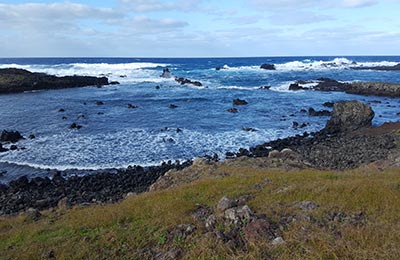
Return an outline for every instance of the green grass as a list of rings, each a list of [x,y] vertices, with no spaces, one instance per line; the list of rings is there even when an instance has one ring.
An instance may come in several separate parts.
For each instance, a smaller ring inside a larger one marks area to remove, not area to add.
[[[259,168],[221,165],[205,179],[169,190],[141,194],[116,204],[102,205],[44,212],[44,216],[37,222],[26,221],[24,216],[0,218],[0,259],[40,259],[52,250],[58,259],[139,259],[144,249],[157,248],[162,252],[176,247],[182,250],[184,259],[258,259],[262,258],[283,259],[400,259],[400,169],[388,169],[382,172],[373,168],[367,168],[344,172],[331,172],[312,170],[290,171],[271,170]],[[206,234],[201,227],[187,238],[169,242],[168,231],[180,224],[192,224],[202,227],[191,215],[198,204],[214,207],[224,194],[231,198],[250,193],[256,197],[247,203],[253,211],[266,214],[269,219],[278,222],[282,215],[299,213],[302,211],[292,205],[296,202],[308,200],[316,203],[320,206],[310,213],[314,219],[322,219],[329,212],[345,212],[349,214],[361,211],[367,215],[368,221],[366,225],[358,227],[350,225],[335,225],[327,227],[314,222],[300,221],[292,224],[282,232],[286,242],[285,246],[275,247],[268,244],[253,244],[245,249],[237,249],[229,247],[221,241]],[[223,173],[229,173],[228,176],[212,178]],[[255,184],[261,185],[262,189],[254,189]]]

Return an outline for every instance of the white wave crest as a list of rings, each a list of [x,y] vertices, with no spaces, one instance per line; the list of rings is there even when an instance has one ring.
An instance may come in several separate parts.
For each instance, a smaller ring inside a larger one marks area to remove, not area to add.
[[[275,139],[290,134],[284,131],[269,129],[252,132],[247,132],[240,129],[217,133],[209,133],[184,129],[183,132],[167,131],[136,129],[126,129],[117,132],[92,135],[84,135],[73,132],[66,132],[45,137],[39,137],[33,140],[24,140],[23,144],[27,149],[5,153],[0,156],[0,162],[29,166],[42,169],[52,169],[65,170],[70,169],[93,170],[115,168],[123,168],[129,165],[141,165],[145,166],[156,165],[164,161],[177,159],[182,160],[191,159],[208,154],[216,153],[223,158],[226,151],[236,151],[241,147],[248,147],[265,141]]]
[[[76,63],[68,64],[46,65],[38,65],[40,64],[32,65],[8,64],[0,64],[0,68],[14,68],[25,69],[34,72],[44,73],[52,75],[61,76],[83,75],[84,76],[106,76],[112,81],[118,81],[122,83],[151,82],[161,82],[168,81],[171,79],[160,78],[160,71],[153,68],[170,66],[171,64],[142,62],[136,62],[134,63],[122,63],[118,64],[100,63]]]

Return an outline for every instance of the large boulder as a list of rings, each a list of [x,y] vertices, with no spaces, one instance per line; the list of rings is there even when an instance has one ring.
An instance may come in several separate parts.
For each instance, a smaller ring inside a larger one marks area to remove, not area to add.
[[[260,67],[260,69],[269,70],[276,70],[276,68],[274,64],[262,64]]]
[[[330,133],[341,132],[345,132],[355,130],[364,127],[371,126],[372,119],[374,118],[374,112],[370,106],[359,101],[344,101],[338,102],[334,105],[332,116],[330,120],[326,123],[325,131]]]

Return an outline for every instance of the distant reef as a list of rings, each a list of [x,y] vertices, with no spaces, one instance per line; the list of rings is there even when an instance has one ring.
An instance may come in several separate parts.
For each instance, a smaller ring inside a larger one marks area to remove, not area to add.
[[[20,92],[38,90],[59,89],[80,87],[91,86],[102,86],[111,84],[106,77],[80,76],[69,76],[59,77],[42,73],[34,73],[23,69],[11,68],[7,68],[5,69],[0,69],[0,94],[18,93]]]

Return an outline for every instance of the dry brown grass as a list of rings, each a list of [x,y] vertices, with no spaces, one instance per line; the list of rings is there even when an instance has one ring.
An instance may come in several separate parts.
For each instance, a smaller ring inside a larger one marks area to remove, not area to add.
[[[246,167],[223,165],[214,170],[215,176],[228,176],[205,179],[169,190],[142,194],[113,205],[102,205],[44,212],[44,216],[37,222],[26,221],[24,216],[0,218],[0,259],[37,259],[46,258],[49,252],[53,251],[57,259],[140,259],[140,254],[143,250],[156,247],[162,251],[175,247],[184,250],[184,259],[400,259],[400,169],[388,169],[381,171],[372,167],[344,172],[334,172],[311,170],[292,171],[274,170],[250,167],[246,163]],[[190,215],[198,204],[214,207],[222,196],[236,197],[245,194],[251,194],[256,197],[247,203],[253,211],[266,214],[271,221],[279,221],[281,216],[301,213],[301,210],[293,206],[295,202],[308,200],[315,202],[320,206],[309,214],[317,221],[297,221],[283,230],[283,234],[286,244],[275,248],[269,244],[253,244],[245,248],[231,248],[214,237],[204,233],[200,226]],[[321,224],[329,212],[344,212],[351,214],[360,211],[364,212],[369,220],[362,226],[339,223]],[[200,229],[183,241],[167,241],[168,230],[179,224],[190,223],[197,225]]]

